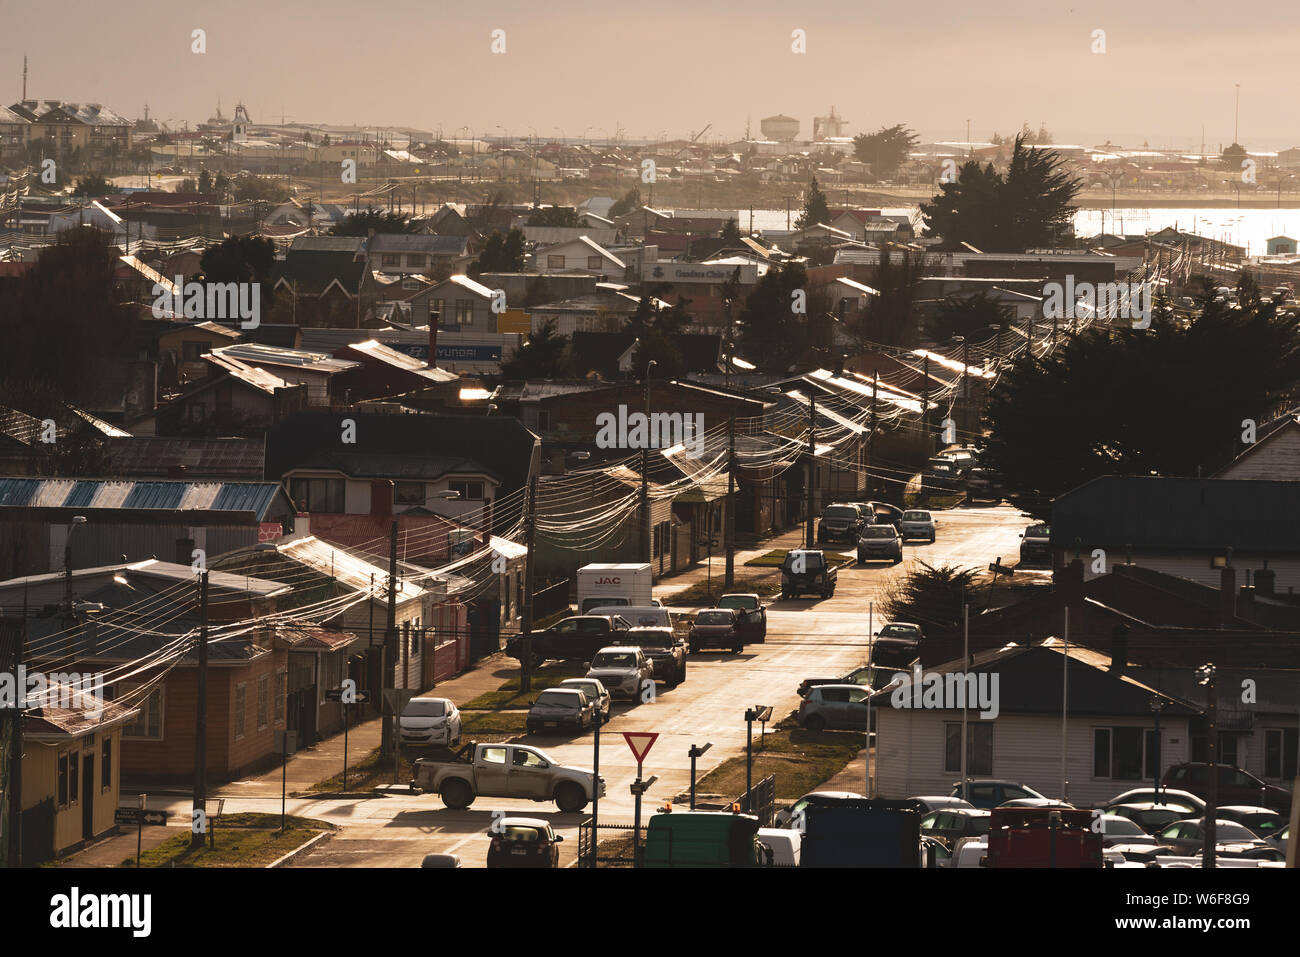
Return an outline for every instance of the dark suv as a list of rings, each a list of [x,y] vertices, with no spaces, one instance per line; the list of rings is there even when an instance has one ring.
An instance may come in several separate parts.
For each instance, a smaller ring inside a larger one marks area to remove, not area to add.
[[[1264,807],[1288,813],[1293,795],[1286,789],[1265,783],[1246,771],[1226,764],[1216,764],[1218,777],[1216,801],[1219,806],[1246,805]],[[1172,766],[1166,772],[1162,780],[1162,785],[1187,791],[1203,799],[1208,799],[1208,786],[1211,765],[1207,763],[1185,763]]]
[[[676,639],[671,628],[649,627],[633,627],[616,644],[639,646],[653,667],[653,678],[674,687],[686,679],[687,651],[685,642]]]
[[[1039,565],[1050,565],[1052,557],[1050,538],[1050,526],[1046,524],[1037,524],[1029,527],[1021,534],[1020,555],[1020,563],[1026,565],[1034,564]]]
[[[531,640],[532,663],[538,664],[546,660],[560,660],[573,659],[588,660],[603,647],[626,641],[629,625],[623,617],[590,615],[567,618],[541,631],[533,632]],[[523,636],[514,636],[507,641],[506,650],[507,654],[523,661]]]
[[[848,504],[835,504],[827,507],[822,515],[817,534],[818,544],[841,541],[848,542],[856,542],[864,524],[861,513],[855,506]]]
[[[837,581],[837,569],[830,566],[823,550],[795,549],[788,552],[782,564],[781,581],[781,595],[783,599],[799,596],[804,593],[815,592],[826,598],[833,596]]]

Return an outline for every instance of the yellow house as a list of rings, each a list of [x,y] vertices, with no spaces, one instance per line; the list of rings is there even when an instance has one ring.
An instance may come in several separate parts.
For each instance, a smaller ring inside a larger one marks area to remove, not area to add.
[[[23,711],[22,802],[22,864],[30,865],[78,847],[113,830],[120,797],[120,753],[123,727],[135,718],[139,709],[105,700],[72,685],[58,684],[29,697],[29,706]]]

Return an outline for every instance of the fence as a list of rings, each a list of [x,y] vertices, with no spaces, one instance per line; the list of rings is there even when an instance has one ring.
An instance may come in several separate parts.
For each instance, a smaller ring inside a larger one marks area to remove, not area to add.
[[[625,824],[601,824],[593,827],[592,819],[588,818],[579,825],[578,856],[579,866],[591,868],[600,866],[611,867],[632,867],[634,863],[634,851],[633,834],[636,829],[635,825]],[[649,827],[642,825],[637,836],[637,845],[644,847]],[[603,849],[598,846],[603,840],[607,843]]]
[[[750,790],[737,797],[734,803],[739,804],[741,811],[758,817],[760,827],[773,827],[776,803],[775,796],[775,775],[771,774],[751,786]]]

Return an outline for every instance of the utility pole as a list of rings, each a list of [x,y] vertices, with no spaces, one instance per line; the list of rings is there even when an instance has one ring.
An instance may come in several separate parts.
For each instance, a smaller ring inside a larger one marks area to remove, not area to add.
[[[531,637],[533,624],[533,602],[535,566],[536,512],[538,477],[534,474],[530,476],[527,497],[527,520],[525,526],[525,560],[524,589],[521,628],[521,691],[531,691],[532,664]]]
[[[641,451],[641,477],[640,500],[645,560],[653,565],[653,544],[652,521],[648,490],[649,448],[649,438],[648,433]],[[651,421],[651,368],[658,363],[652,359],[647,364],[645,374],[645,420],[648,426]]]
[[[1216,667],[1211,662],[1197,669],[1196,674],[1200,684],[1206,688],[1207,701],[1208,785],[1206,798],[1204,840],[1202,859],[1202,868],[1216,869],[1217,819],[1218,799]]]
[[[929,363],[928,350],[923,357],[922,409],[922,429],[925,442],[925,450],[927,458],[934,453],[931,439],[929,403],[930,383],[928,367]]]
[[[726,550],[725,567],[725,587],[729,590],[734,586],[736,475],[735,417],[734,411],[729,415],[728,426],[728,488],[726,506],[725,546]],[[712,537],[710,528],[710,541]]]
[[[208,573],[205,569],[199,577],[200,633],[198,642],[197,711],[195,727],[195,761],[193,790],[191,847],[198,848],[203,845],[207,828],[206,815],[206,745],[207,709],[208,635]],[[203,830],[193,828],[193,821],[204,821]]]
[[[814,486],[816,475],[815,448],[815,394],[810,390],[808,454],[809,458],[807,480],[807,486],[806,547],[811,549],[815,546]]]
[[[23,724],[23,712],[25,704],[25,687],[18,687],[15,705],[10,778],[10,837],[8,851],[8,866],[19,868],[22,864],[22,799],[23,787],[22,774],[24,747]],[[22,674],[25,643],[27,634],[28,600],[27,582],[24,582],[23,621],[17,637],[14,664],[15,675]],[[15,560],[14,570],[17,575],[18,564]],[[20,546],[15,546],[15,554],[19,551]]]
[[[382,689],[387,690],[395,689],[395,672],[397,657],[396,599],[398,522],[394,519],[391,523],[390,532],[390,548],[387,593],[386,626],[382,655]],[[381,754],[385,759],[396,754],[396,743],[390,721],[385,716],[381,728]]]
[[[874,467],[874,443],[877,425],[877,413],[878,369],[874,369],[873,373],[872,392],[872,402],[870,414],[870,430],[868,440],[867,486],[869,494],[874,490],[875,484],[872,471]]]

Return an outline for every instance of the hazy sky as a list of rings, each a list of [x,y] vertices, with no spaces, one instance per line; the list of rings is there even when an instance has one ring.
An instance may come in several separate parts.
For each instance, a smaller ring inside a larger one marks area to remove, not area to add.
[[[0,79],[5,104],[20,98],[22,56],[30,56],[29,97],[101,102],[133,119],[148,105],[158,120],[202,122],[220,98],[226,113],[242,98],[256,123],[286,117],[302,122],[410,125],[454,134],[464,124],[480,135],[613,136],[618,125],[631,137],[683,136],[712,123],[708,139],[740,137],[750,116],[756,137],[760,118],[780,112],[800,118],[802,137],[812,133],[812,116],[835,106],[855,133],[903,121],[927,139],[965,139],[967,118],[975,139],[1043,121],[1061,143],[1193,146],[1228,144],[1233,136],[1234,84],[1241,84],[1240,138],[1249,148],[1272,149],[1300,144],[1296,41],[1300,33],[1300,2],[1265,0],[1236,5],[1196,0],[1132,0],[1093,2],[1010,0],[891,0],[753,0],[719,3],[679,0],[500,0],[451,4],[431,0],[263,2],[0,0]],[[191,53],[191,32],[206,30],[207,53]],[[490,52],[495,28],[506,31],[506,53]],[[794,29],[806,31],[806,54],[791,52]],[[1093,30],[1105,30],[1105,54],[1093,54]]]

